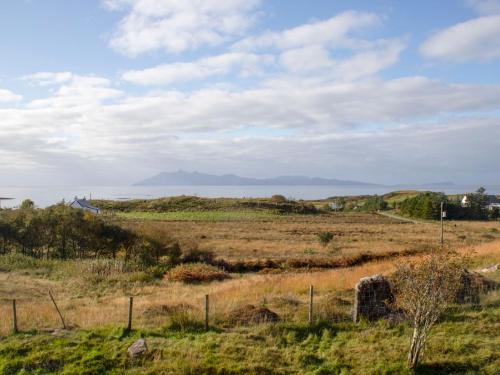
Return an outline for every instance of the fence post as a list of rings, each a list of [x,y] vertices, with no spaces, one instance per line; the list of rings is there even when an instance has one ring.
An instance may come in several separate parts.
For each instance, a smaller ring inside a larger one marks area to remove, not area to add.
[[[132,329],[132,322],[133,304],[133,297],[130,297],[129,302],[129,308],[128,321],[128,325],[127,330],[129,333]]]
[[[205,295],[205,330],[207,330],[208,332],[209,326],[209,294]]]
[[[13,332],[14,334],[18,333],[17,320],[17,319],[16,300],[14,299],[12,300],[13,316]]]
[[[312,325],[313,321],[313,285],[310,285],[309,296],[310,294],[309,306],[309,310],[308,319],[309,325]]]
[[[49,295],[54,305],[62,323],[64,329],[68,328],[67,327],[65,321],[61,312],[57,305],[55,300],[52,295],[51,291],[49,289]]]

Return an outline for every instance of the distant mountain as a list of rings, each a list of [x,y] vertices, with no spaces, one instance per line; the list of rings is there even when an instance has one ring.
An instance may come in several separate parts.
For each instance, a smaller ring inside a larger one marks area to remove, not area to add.
[[[325,186],[344,185],[371,186],[376,186],[376,184],[354,181],[301,176],[281,176],[273,178],[260,179],[254,178],[246,178],[230,174],[222,175],[213,175],[196,172],[188,172],[180,170],[176,172],[163,172],[157,175],[134,184],[137,186],[166,186],[170,185],[197,186],[245,186],[258,185],[275,186],[279,185],[286,186],[317,186],[321,185]]]

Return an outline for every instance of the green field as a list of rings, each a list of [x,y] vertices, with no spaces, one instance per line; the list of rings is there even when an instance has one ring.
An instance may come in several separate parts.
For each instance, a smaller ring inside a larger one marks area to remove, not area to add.
[[[30,373],[41,374],[94,374],[103,373],[120,374],[124,373],[135,374],[408,374],[412,373],[405,367],[405,358],[411,330],[407,323],[390,325],[382,321],[375,324],[365,324],[355,325],[351,323],[331,324],[319,323],[312,327],[302,324],[264,324],[247,328],[243,327],[227,330],[215,328],[207,332],[195,325],[183,331],[167,325],[157,329],[133,331],[130,335],[125,334],[123,328],[107,328],[90,331],[78,331],[63,333],[63,337],[55,337],[49,334],[23,333],[0,340],[0,374]],[[433,332],[422,363],[416,373],[423,374],[497,374],[500,367],[500,357],[498,351],[498,333],[500,329],[500,308],[497,304],[484,304],[480,310],[471,308],[448,314]],[[147,339],[149,351],[141,360],[131,362],[126,355],[126,348],[141,336]]]
[[[125,212],[118,212],[117,216],[128,219],[150,220],[171,221],[236,221],[269,220],[274,220],[283,215],[269,211],[244,210],[234,211],[213,211],[184,211],[162,212],[143,212],[139,211]]]

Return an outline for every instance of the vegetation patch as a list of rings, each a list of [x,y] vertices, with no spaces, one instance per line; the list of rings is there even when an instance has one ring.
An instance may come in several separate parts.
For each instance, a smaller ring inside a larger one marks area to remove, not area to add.
[[[246,305],[233,310],[229,315],[228,321],[232,324],[239,325],[243,325],[265,323],[278,322],[279,318],[278,314],[264,307],[257,307],[253,305]]]
[[[215,281],[221,281],[230,278],[230,275],[226,272],[214,266],[201,263],[180,264],[167,272],[167,279],[171,281],[176,281],[190,284],[191,283],[199,283]]]

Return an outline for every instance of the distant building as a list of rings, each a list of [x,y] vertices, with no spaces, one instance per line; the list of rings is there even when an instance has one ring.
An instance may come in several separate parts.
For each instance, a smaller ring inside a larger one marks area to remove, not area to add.
[[[464,195],[461,201],[461,206],[464,207],[468,207],[470,203],[470,201],[467,195]]]
[[[487,209],[492,210],[495,208],[500,208],[500,200],[494,195],[486,195],[485,206],[485,208],[489,208]],[[469,207],[470,203],[470,199],[469,199],[468,195],[464,195],[461,201],[461,206],[464,207]]]
[[[491,204],[487,204],[489,205],[487,206],[490,211],[494,211],[492,210],[496,209],[500,210],[500,203],[489,203]]]
[[[99,214],[100,210],[100,209],[96,207],[91,205],[86,199],[87,198],[79,199],[76,196],[73,202],[68,205],[71,207],[77,209],[82,209],[86,211],[88,211],[94,214]]]
[[[343,208],[342,204],[336,202],[333,202],[329,203],[329,205],[330,209],[336,211]]]

